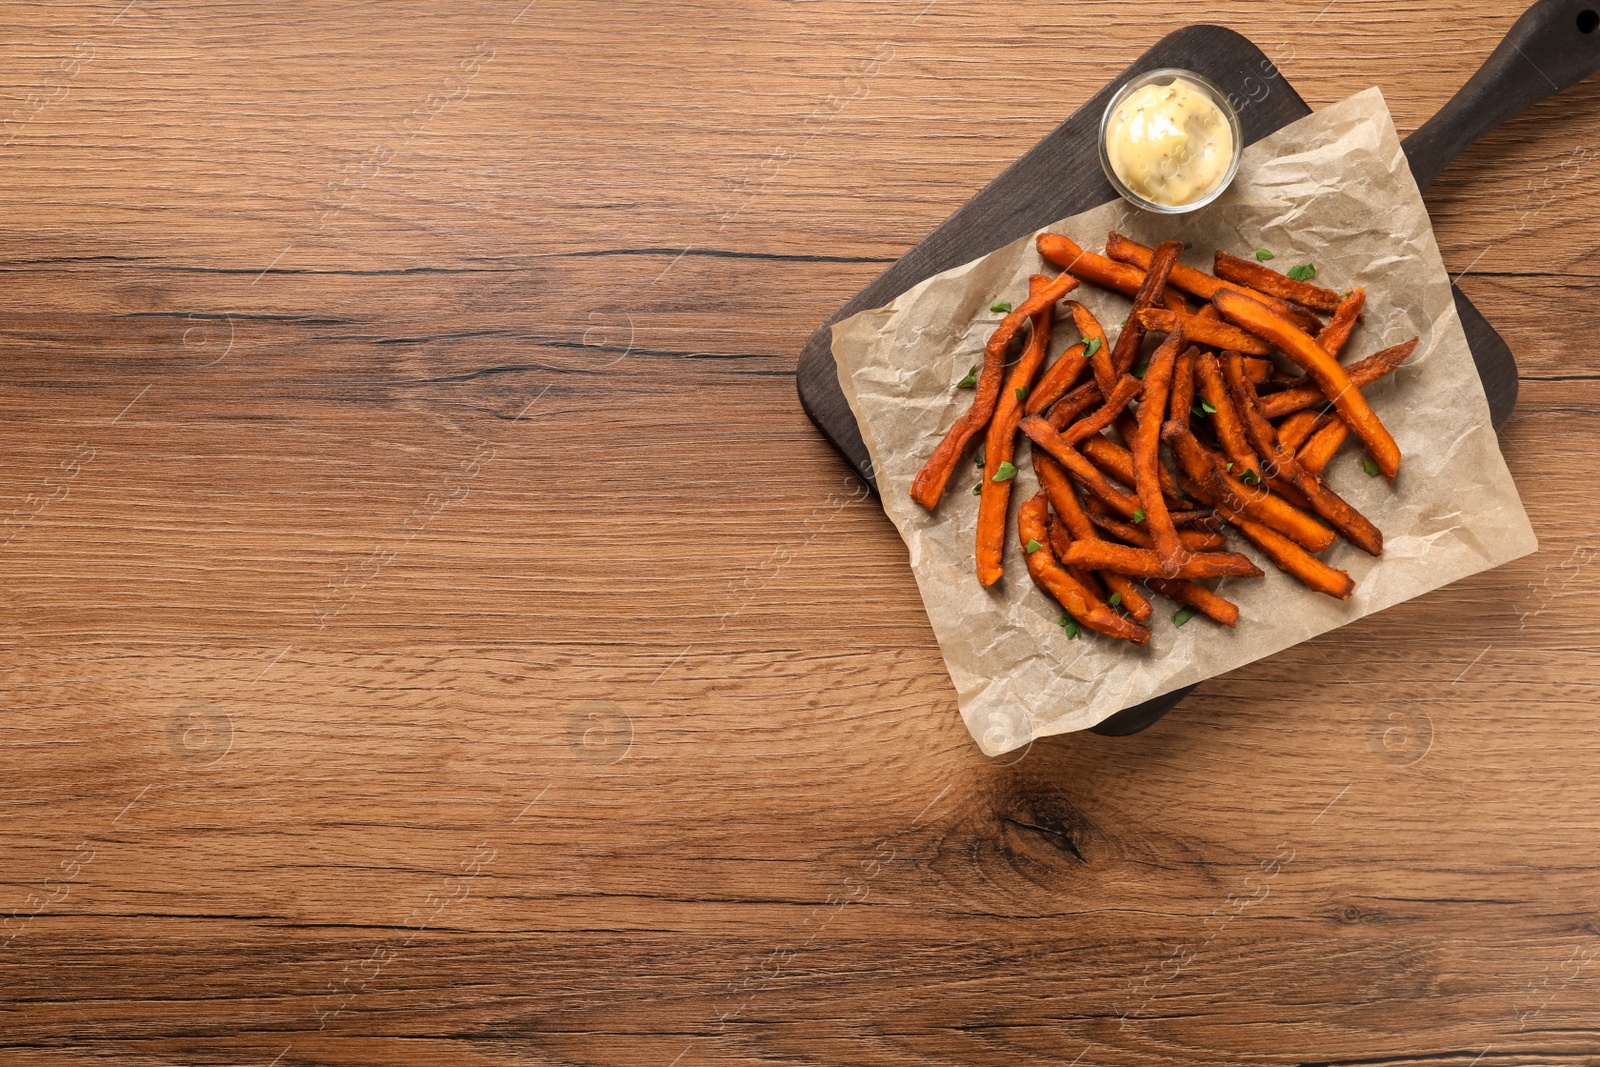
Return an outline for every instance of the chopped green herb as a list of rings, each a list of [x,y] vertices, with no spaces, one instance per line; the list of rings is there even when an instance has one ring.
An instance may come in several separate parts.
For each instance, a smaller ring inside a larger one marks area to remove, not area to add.
[[[1142,379],[1147,371],[1149,366],[1148,361],[1134,368],[1131,373],[1136,378]]]
[[[974,388],[976,384],[979,366],[973,365],[966,376],[958,383],[958,388]]]
[[[1173,615],[1172,620],[1175,626],[1181,627],[1198,613],[1193,607],[1184,607]]]
[[[1009,461],[1003,461],[998,468],[997,473],[993,476],[992,481],[997,482],[1004,482],[1014,479],[1018,472],[1016,467]]]
[[[1254,254],[1258,262],[1264,262],[1275,258],[1275,254],[1265,248],[1258,248]]]
[[[1363,468],[1368,476],[1375,477],[1381,473],[1379,466],[1370,458],[1363,459]]]
[[[1226,466],[1226,471],[1231,474],[1234,464],[1230,461]]]
[[[1043,547],[1036,539],[1030,539],[1024,547],[1026,552],[1031,554],[1037,551]]]
[[[974,465],[979,468],[982,468],[985,464],[985,459],[983,451],[979,451],[973,458]]]
[[[1079,624],[1063,613],[1058,623],[1064,628],[1066,635],[1069,639],[1074,639],[1078,637],[1080,632]]]
[[[1097,337],[1090,339],[1085,349],[1084,358],[1089,359],[1093,357],[1099,350],[1101,346],[1101,339]]]
[[[1113,592],[1108,601],[1109,605],[1114,607],[1119,605],[1122,599],[1120,593]]]
[[[1024,386],[1015,388],[1014,392],[1019,403],[1025,400],[1029,392],[1029,387]]]
[[[1247,469],[1240,476],[1242,481],[1249,485],[1259,485],[1262,480],[1260,476],[1256,471]]]
[[[1307,263],[1299,266],[1293,267],[1287,272],[1287,276],[1292,280],[1301,281],[1305,281],[1317,274],[1315,265],[1311,263]]]
[[[1140,524],[1144,522],[1146,517],[1143,509],[1138,507],[1133,514],[1132,521],[1135,524]]]
[[[1013,305],[1008,302],[996,302],[990,306],[990,311],[996,313],[1008,313],[1013,309]]]
[[[1201,406],[1206,413],[1209,414],[1215,413],[1217,409],[1206,400],[1202,399],[1201,402]]]
[[[1206,417],[1208,413],[1198,404],[1191,407],[1191,414],[1197,418],[1202,418]]]
[[[981,494],[982,482],[974,485],[972,491],[972,495],[977,496]]]

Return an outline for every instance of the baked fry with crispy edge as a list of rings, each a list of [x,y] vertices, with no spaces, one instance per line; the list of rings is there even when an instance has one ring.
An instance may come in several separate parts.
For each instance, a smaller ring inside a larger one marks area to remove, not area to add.
[[[1162,561],[1154,550],[1136,548],[1107,541],[1074,541],[1061,562],[1070,565],[1079,565],[1102,571],[1108,571],[1145,578],[1175,577],[1192,579],[1230,576],[1257,577],[1263,573],[1248,557],[1232,552],[1185,553],[1178,573],[1174,576],[1164,573]]]
[[[1179,355],[1174,365],[1168,403],[1169,417],[1187,420],[1190,416],[1194,401],[1194,363],[1200,352],[1197,346],[1191,345]]]
[[[1221,279],[1178,263],[1174,265],[1168,280],[1171,285],[1205,301],[1210,301],[1218,288],[1230,288],[1268,305],[1301,328],[1309,331],[1321,329],[1320,321],[1307,310],[1254,289]],[[1152,249],[1113,231],[1107,236],[1106,257],[1147,270],[1153,253]]]
[[[1138,408],[1135,436],[1129,443],[1134,462],[1135,490],[1144,512],[1145,522],[1166,577],[1176,577],[1185,553],[1166,505],[1158,473],[1160,466],[1160,430],[1166,416],[1166,408],[1177,357],[1187,344],[1182,328],[1176,326],[1153,354],[1144,377],[1142,400]]]
[[[1216,621],[1231,628],[1236,628],[1240,613],[1237,605],[1195,581],[1184,579],[1171,579],[1150,578],[1144,580],[1148,587],[1177,602],[1194,608]]]
[[[1261,464],[1246,440],[1241,420],[1225,382],[1216,356],[1206,351],[1198,358],[1195,369],[1197,388],[1202,398],[1211,408],[1212,429],[1225,454],[1234,465],[1234,472],[1241,477],[1247,472],[1253,472],[1259,479]]]
[[[1188,478],[1208,490],[1207,500],[1225,504],[1230,511],[1246,515],[1284,535],[1311,552],[1323,551],[1335,541],[1335,532],[1317,519],[1272,493],[1263,485],[1249,486],[1227,470],[1222,459],[1202,446],[1185,423],[1172,419],[1163,429],[1163,433]]]
[[[1365,293],[1363,288],[1357,287],[1343,299],[1327,325],[1316,334],[1316,340],[1330,355],[1337,357],[1346,343],[1364,307]],[[1306,329],[1303,325],[1296,323],[1302,329]]]
[[[1247,437],[1256,451],[1262,456],[1269,476],[1281,475],[1305,495],[1313,509],[1351,543],[1374,556],[1382,554],[1382,532],[1356,509],[1331,489],[1317,476],[1307,471],[1277,443],[1274,428],[1259,412],[1254,385],[1245,376],[1237,353],[1226,353],[1223,368],[1226,380],[1240,412]]]
[[[1075,446],[1084,439],[1100,433],[1112,424],[1125,407],[1145,389],[1145,383],[1129,375],[1123,375],[1117,382],[1110,396],[1099,410],[1076,421],[1062,432],[1062,438],[1067,444]]]
[[[1296,452],[1318,426],[1328,420],[1320,413],[1310,410],[1302,410],[1285,418],[1276,428],[1280,444],[1288,451]]]
[[[1217,277],[1317,311],[1332,314],[1338,310],[1342,297],[1334,291],[1291,278],[1260,263],[1234,256],[1221,249],[1214,254],[1213,272]]]
[[[1225,502],[1208,498],[1207,492],[1201,486],[1191,483],[1186,487],[1191,494],[1212,504],[1218,512],[1277,566],[1313,590],[1342,600],[1351,597],[1355,584],[1346,571],[1328,565],[1282,534],[1229,508]]]
[[[999,476],[1003,465],[1012,467],[1013,477],[1017,425],[1022,415],[1023,402],[1047,354],[1049,344],[1052,312],[1047,304],[1032,318],[1032,331],[1021,355],[1009,374],[986,432],[984,451],[984,462],[975,539],[976,572],[980,582],[987,589],[1004,576],[1003,554],[1012,480]],[[1049,286],[1049,278],[1034,274],[1030,279],[1030,296],[1036,296]]]
[[[1079,500],[1065,471],[1048,454],[1034,449],[1031,454],[1036,477],[1072,540],[1101,540]],[[1106,573],[1099,576],[1110,590],[1120,596],[1123,608],[1137,621],[1145,622],[1152,616],[1153,607],[1130,578],[1118,574]],[[1067,550],[1063,546],[1056,549],[1058,557]]]
[[[1153,548],[1153,542],[1147,533],[1136,526],[1102,513],[1090,513],[1090,522],[1134,547]],[[1217,532],[1192,529],[1178,530],[1179,538],[1185,549],[1192,552],[1214,551],[1225,550],[1227,543],[1226,536]]]
[[[1009,346],[1026,322],[1041,309],[1052,305],[1080,284],[1071,274],[1062,273],[1042,290],[1005,315],[985,346],[984,362],[973,401],[967,412],[957,419],[913,481],[910,491],[911,498],[929,511],[936,507],[967,446],[974,437],[988,425],[998,400]]]
[[[1086,346],[1080,342],[1069,347],[1051,365],[1028,393],[1023,410],[1025,414],[1038,414],[1045,411],[1071,389],[1087,362],[1085,358]]]
[[[1215,299],[1216,305],[1225,318],[1274,344],[1313,378],[1353,432],[1363,441],[1379,468],[1392,483],[1397,474],[1401,458],[1398,446],[1362,394],[1352,383],[1346,370],[1312,338],[1261,304],[1226,290],[1220,290]]]
[[[1385,349],[1348,366],[1350,384],[1359,389],[1371,384],[1397,369],[1411,355],[1419,341],[1418,337]],[[1279,418],[1308,407],[1326,403],[1326,397],[1321,388],[1315,384],[1293,386],[1261,397],[1262,414],[1269,419]]]
[[[1146,332],[1139,320],[1141,311],[1157,310],[1166,315],[1176,314],[1156,306],[1161,301],[1169,272],[1182,250],[1181,242],[1169,241],[1159,244],[1152,259],[1152,264],[1134,298],[1133,305],[1114,346],[1111,362],[1114,371],[1118,374],[1126,373],[1134,366]]]
[[[1133,314],[1142,329],[1160,332],[1168,332],[1180,325],[1194,344],[1219,349],[1233,349],[1249,355],[1264,356],[1271,352],[1271,344],[1224,321],[1201,318],[1197,315],[1182,314],[1161,308],[1147,308]]]
[[[1336,416],[1312,434],[1296,454],[1296,459],[1310,473],[1320,475],[1349,435],[1348,426]]]
[[[1089,629],[1138,644],[1146,643],[1151,637],[1149,629],[1115,612],[1070,575],[1056,559],[1050,544],[1047,522],[1047,495],[1041,491],[1023,504],[1018,515],[1019,536],[1023,544],[1028,571],[1037,584],[1059,602],[1066,612]],[[1069,553],[1083,543],[1075,541],[1069,548]],[[1031,552],[1025,550],[1030,543],[1038,546]]]

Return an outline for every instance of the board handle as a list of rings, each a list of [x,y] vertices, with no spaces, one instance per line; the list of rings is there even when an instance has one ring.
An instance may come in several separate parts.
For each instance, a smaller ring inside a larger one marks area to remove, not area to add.
[[[1444,167],[1482,135],[1545,98],[1572,86],[1600,68],[1600,0],[1538,0],[1521,16],[1478,71],[1437,114],[1409,136],[1403,143],[1418,187],[1425,190]]]

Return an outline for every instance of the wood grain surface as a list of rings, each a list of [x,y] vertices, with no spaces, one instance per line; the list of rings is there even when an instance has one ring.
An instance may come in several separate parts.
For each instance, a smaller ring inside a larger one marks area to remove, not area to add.
[[[991,762],[968,739],[894,530],[798,408],[793,361],[811,328],[1166,31],[1202,17],[1255,39],[1314,107],[1377,83],[1406,133],[1448,98],[1520,13],[1519,4],[1407,0],[1214,4],[1203,12],[1138,0],[969,6],[947,0],[625,4],[112,1],[5,5],[0,25],[0,361],[4,715],[0,738],[0,1064],[10,1065],[1075,1064],[1579,1065],[1600,1063],[1600,674],[1594,633],[1600,377],[1595,364],[1600,82],[1581,84],[1493,134],[1449,169],[1428,194],[1447,265],[1514,349],[1525,378],[1504,442],[1542,551],[1204,685],[1165,721],[1135,738],[1061,737]]]

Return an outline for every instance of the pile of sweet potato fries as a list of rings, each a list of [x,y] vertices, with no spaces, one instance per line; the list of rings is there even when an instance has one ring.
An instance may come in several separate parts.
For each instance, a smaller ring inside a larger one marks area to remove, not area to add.
[[[1061,620],[1072,636],[1080,626],[1140,644],[1150,640],[1151,591],[1179,602],[1178,625],[1197,612],[1232,627],[1239,609],[1200,580],[1263,573],[1246,555],[1226,550],[1230,528],[1309,588],[1345,600],[1355,588],[1349,574],[1317,558],[1338,536],[1376,557],[1382,550],[1382,532],[1325,483],[1321,473],[1351,435],[1370,453],[1364,469],[1394,481],[1400,462],[1399,448],[1359,390],[1395,370],[1415,349],[1417,338],[1344,365],[1338,361],[1366,300],[1361,287],[1342,295],[1304,280],[1310,266],[1286,274],[1218,250],[1211,275],[1177,262],[1183,245],[1168,241],[1153,249],[1111,232],[1104,256],[1085,250],[1063,235],[1041,234],[1036,243],[1042,257],[1062,271],[1053,278],[1034,274],[1027,298],[1006,312],[986,344],[983,363],[963,384],[977,389],[971,406],[950,429],[911,486],[912,499],[935,509],[971,442],[983,433],[976,545],[976,574],[986,588],[1000,581],[1018,434],[1026,436],[1040,492],[1020,506],[1017,530],[1030,576],[1067,611]],[[1064,303],[1081,338],[1046,367],[1055,305],[1085,281],[1132,298],[1132,309],[1113,345],[1089,309],[1071,299]],[[1162,337],[1145,359],[1146,335]],[[1017,339],[1023,339],[1019,358],[1009,361]]]

